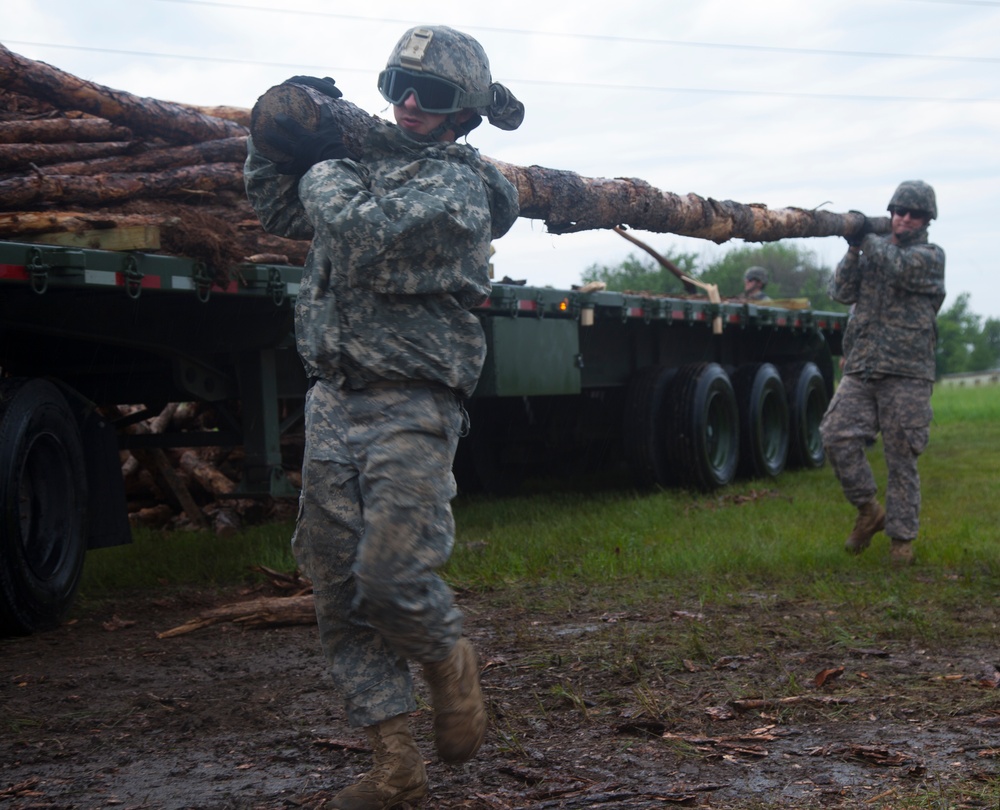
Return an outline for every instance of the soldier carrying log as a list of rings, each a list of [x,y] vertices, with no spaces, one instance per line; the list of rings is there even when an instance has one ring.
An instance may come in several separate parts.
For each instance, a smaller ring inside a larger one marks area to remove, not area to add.
[[[945,251],[928,241],[927,228],[937,216],[936,194],[929,184],[919,180],[901,182],[890,200],[891,234],[885,238],[872,233],[848,238],[849,249],[836,268],[831,291],[833,298],[854,308],[844,339],[844,377],[820,425],[824,446],[847,499],[858,511],[855,525],[845,544],[848,552],[859,555],[869,546],[874,535],[884,529],[890,538],[890,560],[897,565],[909,565],[919,526],[920,484],[916,461],[927,445],[932,414],[930,401],[935,373],[936,317],[945,297]],[[876,484],[864,448],[882,432],[888,475],[885,510],[878,502]]]
[[[480,124],[484,116],[501,129],[516,129],[523,117],[523,105],[491,77],[486,53],[474,38],[445,26],[411,28],[398,42],[378,80],[379,90],[392,107],[396,123],[375,122],[360,139],[346,146],[343,130],[326,106],[310,127],[288,114],[275,114],[262,139],[251,137],[245,175],[248,195],[265,228],[282,236],[313,239],[296,306],[296,344],[312,382],[305,404],[306,442],[299,515],[292,550],[312,582],[322,644],[352,727],[364,727],[374,752],[374,767],[363,779],[337,793],[330,806],[344,810],[380,810],[425,796],[428,786],[423,757],[410,732],[408,715],[417,708],[408,662],[420,664],[431,692],[436,746],[442,761],[459,763],[474,756],[485,737],[486,721],[476,653],[462,633],[463,616],[437,570],[448,560],[455,538],[450,502],[456,493],[452,467],[457,444],[469,420],[461,401],[475,389],[486,353],[483,328],[471,310],[489,295],[489,243],[507,232],[518,216],[517,190],[471,146],[455,142]],[[288,81],[335,99],[342,95],[332,80],[297,76]]]

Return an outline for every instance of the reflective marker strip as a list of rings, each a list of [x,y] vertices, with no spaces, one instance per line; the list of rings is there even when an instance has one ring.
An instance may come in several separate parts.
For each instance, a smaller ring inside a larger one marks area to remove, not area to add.
[[[117,279],[118,273],[111,271],[84,270],[84,283],[111,286],[117,286],[118,282]]]

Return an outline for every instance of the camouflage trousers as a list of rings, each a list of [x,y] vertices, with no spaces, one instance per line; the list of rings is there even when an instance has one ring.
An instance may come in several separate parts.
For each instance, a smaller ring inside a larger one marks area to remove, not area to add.
[[[454,543],[454,523],[450,502],[457,492],[451,466],[465,415],[459,400],[448,389],[420,386],[390,387],[351,391],[320,380],[308,391],[305,408],[306,442],[298,520],[291,546],[299,564],[313,583],[320,640],[336,686],[344,698],[348,721],[353,727],[368,726],[416,709],[409,661],[424,663],[444,659],[461,635],[463,616],[455,604],[452,592],[435,571],[448,560]]]
[[[848,375],[843,378],[823,418],[820,429],[827,456],[849,502],[858,508],[877,495],[877,486],[866,453],[866,442],[873,441],[881,431],[888,474],[885,499],[886,515],[885,533],[893,539],[912,540],[918,535],[921,498],[917,459],[927,446],[932,412],[930,401],[933,384],[925,380],[895,376],[886,376],[866,380],[856,375]]]

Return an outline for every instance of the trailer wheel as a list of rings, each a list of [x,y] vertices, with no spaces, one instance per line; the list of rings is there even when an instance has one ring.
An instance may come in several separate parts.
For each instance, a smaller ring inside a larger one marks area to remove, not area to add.
[[[685,365],[678,370],[671,386],[668,409],[668,455],[682,485],[705,490],[710,490],[729,484],[735,476],[739,458],[739,412],[733,387],[726,371],[716,363]]]
[[[637,486],[644,488],[656,486],[669,486],[677,482],[676,476],[671,467],[667,447],[667,416],[666,409],[670,386],[676,372],[676,368],[663,366],[649,366],[633,374],[628,383],[625,394],[623,432],[623,453],[630,472]]]
[[[738,473],[750,477],[761,478],[776,477],[784,470],[789,452],[789,430],[788,407],[782,380],[778,370],[770,363],[744,365],[738,368],[732,379],[740,414],[740,458]]]
[[[86,479],[82,443],[74,416],[57,386],[43,380],[8,379],[0,382],[0,503],[3,509],[0,519],[0,635],[25,634],[55,627],[69,609],[79,584],[86,547]]]
[[[504,448],[511,434],[516,436],[524,419],[515,407],[519,401],[493,400],[486,398],[469,400],[466,405],[470,420],[469,433],[460,439],[452,467],[460,494],[485,494],[502,497],[514,494],[520,487],[524,478],[524,468],[520,465],[511,463],[504,458]]]
[[[829,400],[825,383],[821,373],[814,362],[806,362],[790,366],[785,372],[785,387],[789,411],[790,441],[788,463],[790,467],[813,469],[822,467],[825,462],[825,453],[819,428]]]

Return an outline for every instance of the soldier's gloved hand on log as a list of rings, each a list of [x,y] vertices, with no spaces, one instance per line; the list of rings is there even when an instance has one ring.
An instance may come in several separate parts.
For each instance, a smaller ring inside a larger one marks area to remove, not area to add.
[[[337,99],[342,98],[343,94],[341,90],[335,85],[335,80],[330,77],[325,77],[321,78],[301,75],[298,75],[286,80],[283,84],[296,84],[308,86],[331,98]]]
[[[852,210],[848,213],[861,214],[863,218],[863,226],[851,234],[845,235],[845,239],[850,247],[860,247],[864,238],[871,230],[871,226],[867,218],[862,212]]]
[[[279,114],[275,116],[274,121],[280,131],[270,137],[271,144],[285,154],[291,155],[290,159],[275,164],[279,174],[302,175],[311,167],[321,161],[353,157],[352,152],[343,144],[343,133],[330,111],[325,108],[321,110],[318,129],[311,131],[289,115]]]

